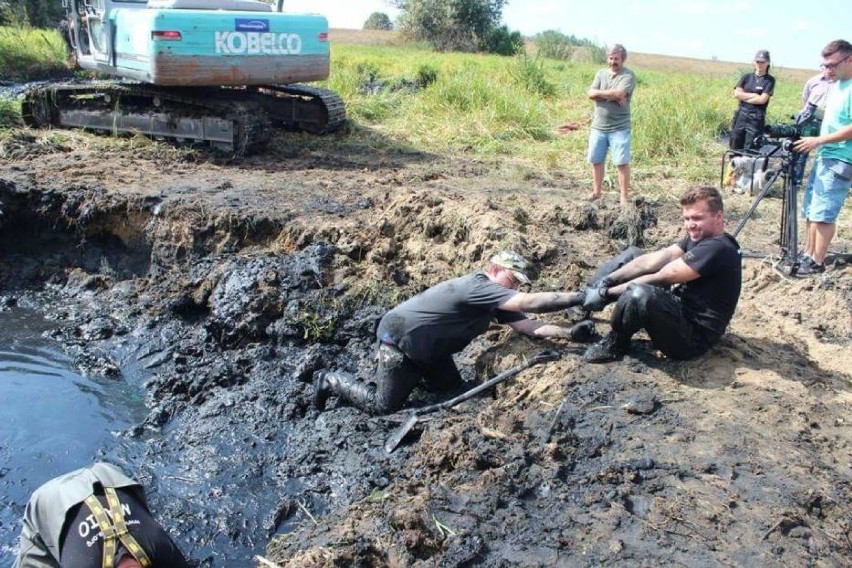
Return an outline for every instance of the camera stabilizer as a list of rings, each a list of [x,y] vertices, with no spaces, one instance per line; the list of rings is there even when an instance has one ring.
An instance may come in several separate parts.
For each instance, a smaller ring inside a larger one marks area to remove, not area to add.
[[[764,145],[758,151],[727,151],[723,157],[722,170],[724,175],[726,161],[730,158],[738,156],[747,156],[755,159],[752,165],[752,174],[759,168],[766,170],[766,176],[759,191],[748,209],[732,234],[736,238],[754,213],[761,201],[768,195],[779,178],[783,180],[782,205],[780,231],[781,262],[782,270],[791,276],[795,275],[799,267],[798,250],[797,199],[796,170],[800,154],[792,149],[792,140],[776,141],[767,138]],[[769,168],[773,164],[778,167]]]
[[[798,185],[801,181],[805,156],[794,150],[794,142],[803,136],[810,136],[818,134],[820,124],[815,105],[809,104],[805,110],[796,117],[794,124],[774,124],[766,125],[764,134],[760,139],[761,146],[756,150],[726,151],[722,159],[722,184],[723,186],[727,162],[731,163],[739,157],[750,157],[750,188],[753,195],[755,173],[760,171],[765,173],[759,192],[732,234],[736,238],[753,214],[762,200],[769,194],[779,177],[783,180],[781,223],[780,230],[781,264],[782,270],[791,276],[796,274],[799,267],[797,213],[797,195]],[[775,169],[770,169],[770,165],[776,165]]]

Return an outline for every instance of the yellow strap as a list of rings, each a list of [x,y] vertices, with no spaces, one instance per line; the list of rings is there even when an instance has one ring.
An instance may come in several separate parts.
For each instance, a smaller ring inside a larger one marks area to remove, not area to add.
[[[85,503],[91,511],[97,522],[102,533],[104,541],[102,567],[105,568],[113,568],[114,558],[116,545],[115,544],[115,531],[104,509],[98,500],[93,494],[86,498]]]
[[[117,494],[113,488],[105,488],[105,493],[112,517],[111,521],[106,511],[96,497],[92,494],[84,502],[92,512],[104,537],[103,556],[102,564],[103,568],[113,568],[116,549],[117,539],[122,543],[143,568],[151,568],[152,564],[146,553],[130,533],[125,522]]]

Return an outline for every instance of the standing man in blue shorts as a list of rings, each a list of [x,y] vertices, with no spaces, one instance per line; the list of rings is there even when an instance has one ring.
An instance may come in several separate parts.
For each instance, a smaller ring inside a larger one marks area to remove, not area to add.
[[[829,43],[822,51],[823,69],[836,79],[836,84],[827,97],[825,111],[819,136],[802,138],[793,144],[796,151],[804,153],[818,149],[817,157],[811,172],[802,203],[802,212],[807,224],[804,255],[797,274],[804,276],[824,272],[824,264],[829,245],[835,234],[837,218],[852,184],[852,44],[845,40],[836,40]]]
[[[832,70],[823,68],[820,73],[812,77],[806,82],[802,92],[803,107],[796,117],[797,124],[810,122],[816,130],[821,126],[821,122],[824,115],[827,96],[834,83],[835,78]],[[804,178],[808,157],[808,153],[798,153],[794,175],[794,185],[798,188]],[[806,119],[803,117],[811,117]]]
[[[608,68],[598,71],[588,92],[589,98],[596,102],[589,140],[588,160],[593,166],[593,187],[589,199],[594,200],[601,198],[604,176],[607,151],[610,150],[613,164],[617,167],[621,206],[627,205],[630,174],[631,140],[630,105],[635,85],[634,73],[623,65],[628,55],[622,44],[615,44],[609,52],[607,58]]]

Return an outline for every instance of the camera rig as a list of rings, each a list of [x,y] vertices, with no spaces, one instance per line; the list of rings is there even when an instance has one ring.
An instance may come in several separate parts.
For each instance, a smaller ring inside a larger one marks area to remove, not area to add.
[[[820,122],[816,115],[816,107],[811,104],[795,118],[795,122],[791,124],[770,124],[765,126],[764,133],[755,144],[755,148],[747,150],[727,150],[722,157],[721,181],[720,185],[724,187],[726,168],[731,167],[738,158],[751,158],[748,162],[750,169],[750,194],[755,195],[754,183],[759,171],[764,175],[758,182],[758,192],[732,235],[736,238],[754,213],[761,201],[768,195],[780,177],[783,183],[780,237],[781,258],[780,263],[782,271],[792,276],[796,274],[799,267],[797,213],[797,193],[806,156],[794,150],[794,142],[803,136],[818,135]]]

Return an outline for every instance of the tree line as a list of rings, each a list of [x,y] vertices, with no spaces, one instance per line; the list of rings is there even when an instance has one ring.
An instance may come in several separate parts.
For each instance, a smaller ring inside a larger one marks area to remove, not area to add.
[[[427,44],[437,51],[483,52],[504,55],[524,54],[524,39],[519,31],[512,31],[502,23],[503,10],[509,0],[388,0],[392,6],[399,9],[400,15],[395,24],[386,14],[379,12],[372,13],[363,25],[364,29],[397,30],[404,39]],[[0,0],[0,25],[23,27],[59,28],[65,13],[61,0]],[[540,56],[556,59],[573,59],[581,49],[587,60],[601,62],[605,60],[606,49],[589,41],[550,30],[532,37]],[[264,0],[276,7],[279,0]]]

